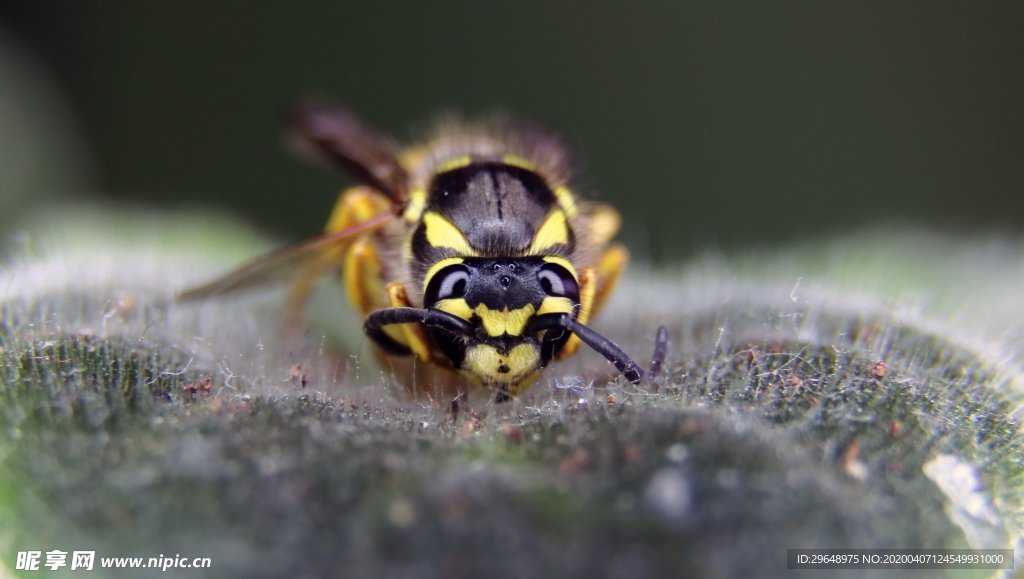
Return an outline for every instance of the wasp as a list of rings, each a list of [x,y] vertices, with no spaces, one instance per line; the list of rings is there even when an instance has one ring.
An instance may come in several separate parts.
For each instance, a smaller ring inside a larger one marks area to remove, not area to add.
[[[259,258],[203,286],[183,292],[179,299],[195,299],[242,288],[283,267],[300,263],[284,306],[284,326],[297,326],[317,280],[328,272],[340,273],[351,305],[364,317],[364,331],[383,364],[397,371],[408,388],[425,385],[429,391],[459,392],[466,381],[493,391],[499,402],[527,389],[551,362],[573,355],[583,343],[602,355],[631,382],[640,383],[645,373],[622,349],[587,325],[609,297],[628,261],[628,251],[614,240],[621,218],[612,206],[580,198],[571,186],[568,155],[560,140],[545,130],[505,120],[482,124],[449,123],[424,142],[402,150],[343,107],[319,103],[297,107],[288,121],[292,139],[301,149],[349,172],[360,183],[342,192],[321,236]],[[656,341],[654,368],[663,356],[665,335],[662,328]]]

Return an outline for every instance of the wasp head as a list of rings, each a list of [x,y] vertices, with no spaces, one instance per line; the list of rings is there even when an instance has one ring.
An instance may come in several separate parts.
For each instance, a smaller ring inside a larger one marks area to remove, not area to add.
[[[514,258],[452,258],[444,260],[428,272],[423,306],[453,314],[472,325],[473,332],[467,335],[436,327],[431,329],[435,341],[454,366],[486,386],[513,393],[530,383],[564,345],[570,333],[558,328],[531,332],[531,323],[539,316],[547,314],[566,314],[576,318],[580,301],[579,283],[571,264],[559,257],[518,257]]]

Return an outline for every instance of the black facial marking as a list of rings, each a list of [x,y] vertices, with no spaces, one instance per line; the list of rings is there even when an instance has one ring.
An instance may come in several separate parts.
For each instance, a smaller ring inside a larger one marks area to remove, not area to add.
[[[465,339],[451,332],[437,328],[429,328],[430,334],[437,345],[456,369],[461,368],[463,362],[465,358],[466,348],[466,344]]]
[[[464,261],[470,272],[464,296],[469,306],[474,308],[482,303],[491,309],[518,309],[531,304],[537,307],[547,294],[543,291],[537,272],[545,263],[539,258],[495,259],[471,258]]]

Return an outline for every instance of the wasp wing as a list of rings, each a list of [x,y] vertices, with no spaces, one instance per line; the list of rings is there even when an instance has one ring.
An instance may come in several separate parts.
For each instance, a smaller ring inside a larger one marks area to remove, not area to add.
[[[403,204],[407,199],[409,175],[400,162],[397,150],[389,139],[360,121],[358,117],[343,107],[331,104],[310,102],[299,106],[290,114],[289,123],[290,141],[298,150],[315,158],[323,159],[348,171],[360,181],[373,187],[385,194],[397,205]]]
[[[328,233],[270,253],[249,262],[226,274],[207,283],[180,292],[176,298],[179,302],[197,300],[258,287],[284,279],[294,279],[296,284],[312,283],[333,264],[337,264],[341,255],[355,236],[378,229],[394,218],[394,213],[385,213],[342,230]]]

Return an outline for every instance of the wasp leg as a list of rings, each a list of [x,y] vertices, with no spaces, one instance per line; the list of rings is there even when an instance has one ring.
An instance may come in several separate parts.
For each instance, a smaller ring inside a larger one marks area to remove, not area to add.
[[[603,356],[617,368],[631,383],[638,384],[643,380],[644,372],[623,350],[610,340],[564,313],[553,313],[535,317],[526,331],[535,332],[560,329],[568,331],[579,337],[581,341]]]
[[[581,323],[585,324],[600,311],[609,296],[616,285],[621,274],[625,269],[629,256],[628,251],[620,244],[613,244],[604,253],[598,263],[596,268],[584,268],[580,274],[580,309],[577,320]],[[577,352],[580,345],[580,339],[574,335],[566,343],[556,356],[560,360],[571,356]]]
[[[592,246],[601,247],[609,243],[619,231],[621,223],[621,217],[618,211],[611,206],[603,203],[591,202],[584,204],[585,226],[589,241]]]
[[[472,336],[475,330],[472,324],[454,315],[440,310],[405,307],[394,307],[385,309],[379,309],[369,314],[364,321],[364,333],[381,348],[397,355],[410,355],[416,353],[415,349],[400,343],[383,331],[386,327],[394,325],[411,326],[422,329],[422,325],[441,328],[461,335]]]
[[[422,361],[428,363],[431,359],[431,341],[421,323],[405,322],[390,322],[403,324],[400,327],[403,336],[398,340]],[[419,310],[412,308],[404,285],[398,282],[391,282],[386,289],[391,309],[386,311],[391,311],[412,309],[416,311],[425,311],[429,312],[435,310]]]
[[[381,263],[378,252],[371,241],[364,239],[353,242],[344,259],[343,280],[350,303],[363,317],[371,312],[387,306],[385,289],[382,284],[382,278]]]
[[[343,280],[350,303],[364,317],[376,310],[389,307],[389,295],[382,282],[383,276],[381,260],[373,242],[368,239],[354,241],[345,258]],[[391,340],[401,346],[405,353],[408,354],[407,341],[404,330],[396,326],[384,330]],[[395,353],[393,348],[384,348],[390,353]],[[405,303],[391,303],[390,305],[409,305]]]
[[[600,311],[604,303],[614,288],[628,261],[628,251],[620,244],[609,244],[620,228],[621,218],[618,211],[609,205],[601,203],[584,203],[583,207],[584,219],[583,225],[589,244],[598,247],[608,246],[594,267],[582,269],[580,276],[580,310],[577,317],[578,322],[585,324]],[[580,345],[580,339],[574,335],[566,343],[557,355],[557,359],[564,359],[576,353]]]
[[[625,271],[629,258],[629,252],[623,245],[615,243],[609,246],[602,256],[597,266],[598,283],[591,306],[590,316],[594,316],[601,310],[604,304],[616,286],[621,274]]]
[[[340,196],[334,207],[325,227],[326,232],[340,231],[369,220],[379,215],[391,212],[393,208],[389,198],[367,187],[361,186],[345,190]]]
[[[580,307],[576,318],[579,323],[583,324],[587,323],[592,312],[592,305],[598,280],[598,275],[593,268],[586,268],[581,270],[579,282],[580,298]],[[568,339],[556,355],[556,360],[563,360],[575,354],[579,349],[581,342],[579,337],[573,334]]]
[[[333,246],[325,250],[313,260],[304,266],[295,277],[295,281],[289,290],[282,311],[282,327],[286,336],[300,335],[303,325],[303,314],[316,286],[316,282],[329,270],[342,268],[347,254],[355,240],[363,238],[358,236],[354,238],[339,239]],[[357,187],[345,191],[339,198],[325,228],[327,233],[340,232],[380,216],[391,211],[391,203],[388,198],[365,187]],[[347,288],[352,297],[352,285]]]
[[[584,204],[585,219],[583,226],[589,244],[594,247],[607,247],[596,264],[597,284],[593,301],[590,305],[590,317],[596,316],[615,286],[628,261],[629,254],[623,245],[611,242],[619,230],[621,219],[619,212],[607,204],[591,202]]]
[[[665,326],[660,326],[656,332],[655,341],[655,346],[652,355],[650,369],[646,376],[646,382],[649,384],[653,383],[660,373],[662,369],[667,352],[668,342],[668,334]]]

